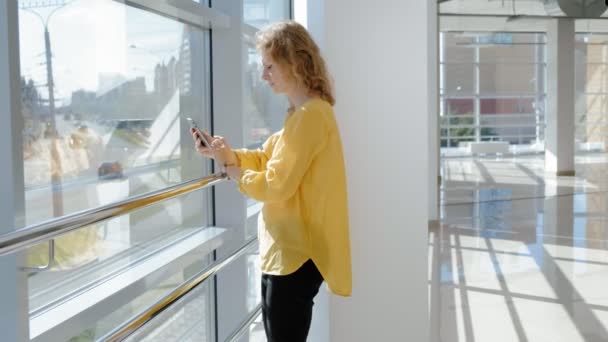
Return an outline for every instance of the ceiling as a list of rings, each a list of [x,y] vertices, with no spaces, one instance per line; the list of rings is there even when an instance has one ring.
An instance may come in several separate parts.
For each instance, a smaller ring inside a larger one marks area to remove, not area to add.
[[[596,17],[600,15],[603,17],[608,17],[607,7],[604,0],[439,0],[439,13],[444,14],[477,15],[503,15],[507,16],[516,15],[520,15],[558,17]]]
[[[576,32],[608,32],[608,12],[603,0],[586,0],[587,3],[601,1],[593,5],[600,8],[593,13],[603,13],[600,17],[592,19],[568,16],[560,8],[557,2],[564,3],[568,6],[580,9],[585,0],[439,0],[440,31],[502,31],[525,32],[545,32],[548,22],[555,18],[575,18]]]

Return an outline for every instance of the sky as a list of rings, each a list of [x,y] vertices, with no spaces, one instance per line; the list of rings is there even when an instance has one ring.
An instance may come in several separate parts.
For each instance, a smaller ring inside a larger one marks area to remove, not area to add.
[[[98,91],[100,74],[121,75],[128,79],[138,76],[146,76],[147,90],[152,91],[154,68],[158,62],[167,61],[173,56],[177,57],[183,27],[181,23],[109,0],[72,0],[69,5],[57,10],[52,14],[48,24],[53,55],[53,70],[56,88],[55,93],[59,103],[68,104],[72,91],[80,89]],[[43,23],[36,15],[24,10],[19,10],[20,50],[21,74],[41,86],[38,90],[47,98],[45,54]],[[34,9],[45,19],[52,9]]]

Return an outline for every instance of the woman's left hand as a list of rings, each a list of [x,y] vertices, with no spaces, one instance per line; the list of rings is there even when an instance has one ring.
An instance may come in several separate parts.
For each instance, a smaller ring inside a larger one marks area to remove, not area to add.
[[[226,168],[226,172],[231,180],[234,180],[238,182],[239,179],[241,175],[241,168],[237,166],[227,166]]]
[[[237,165],[238,161],[236,155],[232,150],[230,146],[224,138],[220,136],[212,136],[208,135],[206,139],[210,142],[216,161],[222,165]]]

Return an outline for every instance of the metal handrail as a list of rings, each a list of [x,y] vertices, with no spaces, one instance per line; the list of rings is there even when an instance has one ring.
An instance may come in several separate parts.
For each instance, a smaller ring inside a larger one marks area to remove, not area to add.
[[[138,209],[194,191],[210,186],[228,178],[225,173],[220,173],[185,182],[159,190],[128,198],[124,200],[106,205],[78,212],[29,226],[0,236],[0,256],[8,254],[50,240],[88,225],[96,223]]]
[[[132,318],[123,324],[99,339],[99,341],[110,341],[112,342],[124,340],[137,330],[167,309],[173,304],[196,288],[200,284],[214,275],[230,263],[244,254],[257,243],[257,237],[249,241],[237,251],[218,262],[210,268],[202,271],[193,276],[162,298],[150,307]]]

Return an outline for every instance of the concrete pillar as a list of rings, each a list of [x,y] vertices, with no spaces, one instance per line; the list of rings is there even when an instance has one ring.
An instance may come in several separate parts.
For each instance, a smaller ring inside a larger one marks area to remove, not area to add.
[[[325,56],[335,81],[337,102],[335,109],[344,145],[348,182],[354,289],[351,298],[330,296],[330,341],[335,342],[380,341],[427,341],[429,336],[427,288],[427,238],[429,177],[436,177],[429,174],[429,119],[431,112],[429,97],[436,89],[436,77],[429,77],[430,69],[436,67],[436,55],[429,55],[437,43],[436,26],[437,14],[436,1],[420,1],[382,0],[373,2],[358,0],[331,0],[325,2]]]
[[[575,171],[574,164],[574,139],[575,127],[574,122],[575,112],[574,67],[575,27],[573,19],[553,19],[548,23],[547,34],[547,107],[546,116],[547,125],[545,135],[545,172],[562,176],[573,176]]]

